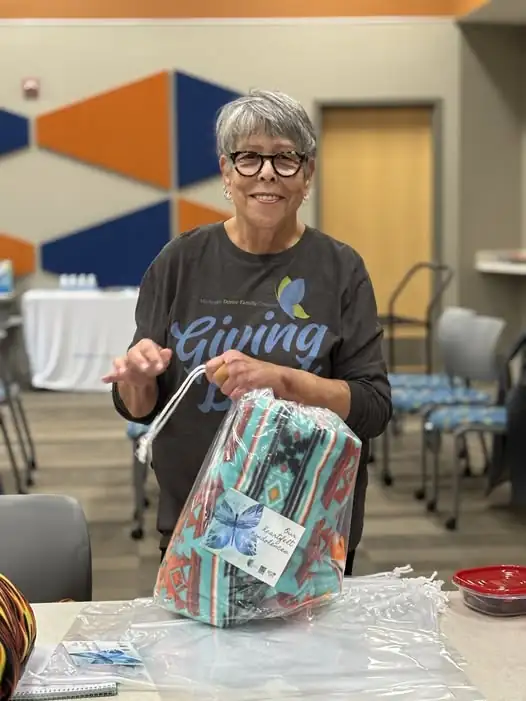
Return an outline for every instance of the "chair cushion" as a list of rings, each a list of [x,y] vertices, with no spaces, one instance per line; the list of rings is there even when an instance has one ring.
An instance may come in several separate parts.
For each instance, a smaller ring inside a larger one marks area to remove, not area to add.
[[[127,427],[127,437],[132,440],[136,440],[145,434],[150,426],[134,422],[128,422]]]
[[[406,388],[410,389],[427,388],[451,388],[451,378],[443,374],[435,374],[399,373],[390,373],[388,377],[392,388]]]
[[[465,387],[447,388],[423,388],[419,389],[397,388],[392,391],[392,401],[394,410],[401,413],[416,413],[425,407],[431,405],[452,404],[490,404],[492,400],[489,393]]]
[[[487,426],[492,429],[497,429],[505,431],[507,423],[507,411],[505,406],[456,406],[454,407],[446,407],[438,409],[431,413],[426,423],[426,430],[435,430],[443,432],[451,432],[459,428],[470,425],[477,426]]]

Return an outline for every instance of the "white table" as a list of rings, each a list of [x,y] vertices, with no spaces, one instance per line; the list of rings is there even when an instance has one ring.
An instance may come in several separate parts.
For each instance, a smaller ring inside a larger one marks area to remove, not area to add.
[[[502,250],[497,250],[477,251],[475,258],[475,268],[478,272],[491,274],[526,277],[526,250],[519,249],[510,251]]]
[[[526,617],[510,619],[494,619],[476,614],[468,610],[463,604],[458,593],[450,594],[450,606],[442,621],[442,629],[452,644],[468,662],[467,673],[471,681],[486,697],[488,701],[525,701],[524,682],[526,678],[526,655],[524,649],[526,638]],[[55,645],[59,643],[84,605],[80,603],[34,604],[38,628],[37,645]],[[125,701],[159,701],[159,695],[152,691],[131,691],[122,686],[118,696]]]
[[[88,290],[30,290],[23,295],[21,302],[25,343],[34,387],[48,390],[99,392],[108,391],[109,387],[101,382],[101,377],[111,369],[111,362],[114,357],[124,353],[132,339],[135,328],[134,314],[138,294],[137,290],[114,291]]]

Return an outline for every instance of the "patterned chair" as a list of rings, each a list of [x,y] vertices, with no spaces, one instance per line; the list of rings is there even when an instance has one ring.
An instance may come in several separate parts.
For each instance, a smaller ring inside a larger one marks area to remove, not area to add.
[[[134,511],[133,516],[134,526],[130,533],[131,538],[135,540],[141,540],[144,536],[144,515],[145,509],[149,506],[149,502],[146,496],[146,485],[149,466],[138,460],[136,453],[139,440],[147,431],[150,426],[134,422],[128,422],[127,427],[127,437],[132,441],[133,451],[132,473],[134,492]]]
[[[474,382],[491,382],[494,387],[497,380],[496,350],[506,322],[502,319],[474,315],[463,318],[456,335],[447,348],[448,357],[443,360],[452,376],[460,379],[464,385],[459,387],[420,390],[404,389],[393,390],[392,394],[394,413],[400,415],[419,415],[422,421],[422,441],[425,440],[424,424],[430,411],[435,408],[467,405],[486,406],[494,404],[494,391],[485,391],[471,387]],[[421,458],[421,487],[415,491],[415,498],[421,500],[425,498],[427,478],[426,451],[422,449]],[[383,435],[384,476],[389,473],[389,436],[387,430]],[[468,454],[466,439],[458,457],[467,463],[466,474],[469,474],[469,452]],[[432,498],[428,503],[427,509],[432,512],[437,506]],[[485,443],[483,447],[486,454]],[[484,438],[481,434],[482,443]]]
[[[469,346],[469,340],[466,333],[466,320],[476,316],[474,311],[460,307],[449,307],[444,310],[437,324],[437,339],[445,373],[438,375],[399,375],[392,386],[393,405],[394,409],[393,418],[390,428],[397,428],[405,416],[419,413],[421,409],[429,405],[452,402],[459,403],[488,403],[492,399],[484,393],[474,392],[465,386],[466,382],[462,374],[466,365],[466,356]],[[390,486],[393,481],[390,465],[390,452],[389,437],[386,430],[383,436],[383,457],[381,477],[386,486]],[[407,378],[407,384],[403,384],[403,378]],[[396,430],[392,432],[396,435]]]
[[[454,452],[451,515],[445,520],[445,527],[449,530],[457,530],[460,510],[462,466],[458,456],[458,447],[460,442],[464,442],[469,434],[486,435],[501,435],[507,432],[508,416],[506,401],[512,387],[510,366],[526,345],[526,335],[522,334],[497,371],[499,379],[499,388],[496,403],[490,406],[461,406],[443,407],[429,411],[424,421],[424,439],[422,443],[423,457],[423,465],[425,469],[425,455],[430,449],[434,452],[433,492],[430,504],[435,510],[438,500],[440,464],[441,437],[446,433],[454,437]]]
[[[460,380],[452,376],[446,365],[443,373],[424,374],[416,373],[389,373],[389,379],[392,389],[432,389],[449,388],[453,384],[460,384]],[[461,307],[447,307],[441,314],[437,323],[437,339],[440,353],[446,364],[448,357],[448,347],[450,343],[454,343],[464,319],[468,318],[476,313],[473,310]]]

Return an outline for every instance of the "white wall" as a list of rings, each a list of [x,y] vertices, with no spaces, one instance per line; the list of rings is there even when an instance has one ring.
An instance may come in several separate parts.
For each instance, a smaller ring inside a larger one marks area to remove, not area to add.
[[[473,269],[477,250],[512,248],[520,246],[523,215],[522,155],[523,107],[523,34],[520,28],[473,26],[465,29],[461,52],[461,162],[460,195],[459,297],[465,305],[487,314],[503,315],[507,320],[510,328],[509,335],[514,335],[520,322],[518,279],[505,276],[481,274]]]
[[[262,21],[249,25],[237,23],[122,25],[36,25],[0,26],[0,106],[31,117],[162,70],[178,69],[244,92],[254,86],[281,89],[300,99],[312,114],[316,100],[393,100],[440,99],[444,101],[443,227],[444,231],[443,252],[446,261],[456,267],[458,259],[459,202],[458,197],[459,157],[459,77],[458,73],[460,33],[454,24],[442,21],[307,23],[268,24]],[[36,149],[0,161],[0,230],[39,243],[60,234],[162,199],[162,194],[150,188]],[[224,203],[219,183],[213,182],[190,189],[184,194],[204,204],[221,207]],[[42,97],[34,103],[21,99],[20,80],[31,75],[42,79]],[[314,197],[303,212],[307,222],[315,223]]]

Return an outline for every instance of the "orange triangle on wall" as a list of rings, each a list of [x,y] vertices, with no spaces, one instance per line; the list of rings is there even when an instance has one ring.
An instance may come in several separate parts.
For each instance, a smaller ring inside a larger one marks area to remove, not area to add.
[[[192,201],[180,198],[178,201],[178,218],[176,228],[176,233],[179,234],[190,230],[196,227],[221,221],[225,221],[231,217],[231,213],[196,203]]]
[[[36,271],[36,257],[35,248],[31,243],[9,235],[0,233],[0,259],[4,259],[11,260],[13,265],[13,272],[15,276],[20,276],[30,274]]]
[[[171,188],[171,128],[170,73],[163,72],[39,116],[36,121],[36,141],[38,146],[91,165],[107,169],[142,182],[165,189]]]

